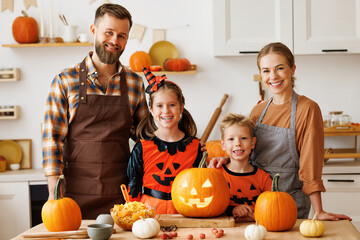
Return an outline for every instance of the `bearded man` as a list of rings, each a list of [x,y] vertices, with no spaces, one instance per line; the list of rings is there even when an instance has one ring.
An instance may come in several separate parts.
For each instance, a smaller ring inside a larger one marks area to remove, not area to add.
[[[148,112],[142,79],[137,74],[126,68],[120,63],[119,59],[126,46],[132,24],[131,15],[125,8],[117,4],[103,4],[96,11],[94,23],[90,28],[91,33],[94,37],[95,52],[90,52],[81,63],[66,69],[57,74],[52,82],[46,104],[43,128],[43,168],[48,181],[49,199],[53,199],[55,185],[60,175],[64,173],[65,181],[62,190],[63,195],[74,199],[79,205],[84,219],[94,219],[100,214],[109,212],[114,204],[124,203],[120,187],[121,184],[127,184],[126,170],[130,154],[129,143],[129,138],[134,137],[133,130],[141,120]]]

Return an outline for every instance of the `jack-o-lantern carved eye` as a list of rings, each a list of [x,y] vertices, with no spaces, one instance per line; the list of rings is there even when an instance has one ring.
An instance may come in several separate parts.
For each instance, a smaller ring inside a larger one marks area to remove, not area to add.
[[[212,187],[212,185],[209,179],[208,178],[202,186],[204,188],[208,187]]]

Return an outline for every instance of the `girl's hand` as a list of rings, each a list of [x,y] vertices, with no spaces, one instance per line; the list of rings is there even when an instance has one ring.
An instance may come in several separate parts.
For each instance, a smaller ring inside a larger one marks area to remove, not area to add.
[[[347,220],[351,221],[353,220],[349,217],[343,214],[338,214],[330,213],[323,211],[318,213],[317,218],[319,220],[334,220],[332,221],[341,220]]]
[[[224,164],[230,163],[229,162],[229,158],[227,157],[214,157],[216,158],[212,158],[209,163],[208,167],[211,168],[219,168]]]

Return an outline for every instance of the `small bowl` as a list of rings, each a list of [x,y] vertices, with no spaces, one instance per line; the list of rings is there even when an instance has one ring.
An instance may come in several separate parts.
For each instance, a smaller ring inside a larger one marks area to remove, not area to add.
[[[10,164],[10,169],[13,170],[19,170],[20,168],[20,164],[17,164],[13,163],[15,164]]]
[[[93,240],[107,240],[111,237],[113,230],[113,229],[112,225],[108,224],[91,224],[87,226],[87,232],[89,237]]]

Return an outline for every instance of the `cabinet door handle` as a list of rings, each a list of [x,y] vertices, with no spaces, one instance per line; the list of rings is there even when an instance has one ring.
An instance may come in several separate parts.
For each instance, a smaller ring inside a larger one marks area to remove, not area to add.
[[[260,52],[258,51],[239,51],[240,54],[257,54]]]
[[[356,182],[354,180],[350,179],[329,179],[326,181],[331,182]]]
[[[323,49],[322,52],[346,52],[349,50],[345,49]]]

